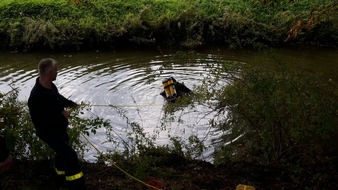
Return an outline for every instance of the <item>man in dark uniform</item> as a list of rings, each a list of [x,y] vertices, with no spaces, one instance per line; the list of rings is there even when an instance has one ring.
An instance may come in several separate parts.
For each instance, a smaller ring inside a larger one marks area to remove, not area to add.
[[[32,121],[35,127],[37,136],[43,141],[48,144],[51,149],[55,151],[56,155],[55,162],[55,170],[58,176],[66,180],[68,187],[72,190],[74,189],[79,190],[86,189],[85,186],[83,174],[79,164],[78,158],[76,152],[69,144],[69,139],[67,131],[69,112],[64,108],[78,106],[75,102],[67,99],[59,93],[57,88],[53,82],[57,76],[57,62],[53,59],[48,58],[40,60],[38,67],[39,76],[36,80],[35,85],[32,90],[28,101],[28,105]]]

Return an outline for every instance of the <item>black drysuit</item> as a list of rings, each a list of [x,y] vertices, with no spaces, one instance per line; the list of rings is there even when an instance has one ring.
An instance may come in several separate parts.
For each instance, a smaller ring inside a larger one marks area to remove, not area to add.
[[[32,121],[35,127],[37,136],[42,140],[48,144],[50,148],[56,152],[55,165],[56,173],[60,176],[65,176],[66,180],[70,185],[80,183],[84,185],[82,172],[79,164],[77,155],[73,148],[69,144],[69,138],[67,132],[68,120],[62,113],[66,107],[71,107],[76,104],[72,101],[67,99],[60,94],[59,93],[57,88],[52,82],[52,88],[50,89],[43,87],[39,82],[39,78],[37,78],[35,85],[32,90],[28,102],[29,109]]]

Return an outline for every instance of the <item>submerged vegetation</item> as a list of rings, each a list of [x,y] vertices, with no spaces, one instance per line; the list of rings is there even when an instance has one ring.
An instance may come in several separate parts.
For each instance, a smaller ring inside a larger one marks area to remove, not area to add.
[[[230,0],[216,0],[212,1],[206,0],[133,0],[129,1],[113,0],[13,0],[5,0],[0,2],[0,34],[1,48],[14,50],[19,49],[37,49],[41,48],[62,49],[82,49],[86,48],[97,49],[120,47],[131,45],[138,45],[145,47],[170,46],[192,48],[204,46],[217,45],[227,46],[231,48],[244,47],[262,48],[268,46],[277,46],[288,45],[297,43],[326,46],[337,46],[338,38],[338,0],[297,1],[283,0],[248,0],[244,1]]]

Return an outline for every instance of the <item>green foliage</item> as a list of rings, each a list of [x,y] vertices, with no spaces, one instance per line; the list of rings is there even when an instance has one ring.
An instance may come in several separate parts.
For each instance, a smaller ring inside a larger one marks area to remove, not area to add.
[[[54,155],[51,150],[41,141],[36,137],[35,132],[34,126],[32,125],[29,113],[28,108],[25,103],[17,101],[18,91],[14,89],[6,94],[2,94],[1,97],[0,118],[3,118],[4,122],[1,122],[1,135],[5,137],[6,140],[11,153],[15,158],[20,160],[33,159],[31,160],[40,159],[47,159]]]
[[[25,102],[21,102],[17,100],[18,92],[15,88],[13,90],[5,94],[0,94],[0,113],[1,123],[0,134],[5,137],[6,140],[11,153],[17,160],[44,160],[53,158],[54,153],[49,147],[36,136],[34,127],[31,121],[28,108]],[[78,109],[72,111],[71,126],[68,131],[71,143],[77,151],[81,159],[88,149],[86,142],[81,140],[81,134],[88,135],[90,133],[95,134],[97,129],[109,125],[107,120],[97,117],[86,118],[81,116],[82,110]]]
[[[87,118],[83,116],[84,112],[84,110],[88,107],[84,106],[80,106],[82,107],[71,110],[70,127],[68,128],[68,132],[72,146],[76,149],[77,153],[81,155],[82,159],[85,153],[91,149],[92,149],[85,140],[84,140],[80,137],[83,135],[89,136],[91,134],[96,134],[97,129],[101,128],[105,128],[109,126],[110,126],[109,121],[104,119],[97,116],[95,116]]]
[[[227,78],[232,80],[232,84],[214,93],[215,97],[218,101],[216,107],[220,114],[226,116],[220,121],[211,121],[212,125],[224,133],[223,134],[216,161],[221,163],[226,162],[225,158],[235,160],[257,161],[262,164],[271,165],[280,165],[284,163],[295,162],[312,163],[323,157],[322,153],[328,151],[329,147],[325,146],[327,141],[334,140],[332,135],[337,131],[338,122],[336,117],[337,99],[337,93],[334,84],[323,81],[317,76],[311,74],[288,70],[282,65],[276,65],[276,68],[265,68],[244,66],[240,66],[242,72]]]
[[[333,46],[337,45],[333,39],[337,36],[336,14],[330,14],[335,12],[334,2],[328,0],[320,1],[267,1],[253,0],[247,1],[221,0],[209,1],[205,0],[189,1],[142,0],[122,1],[118,0],[72,1],[60,0],[56,1],[46,0],[27,0],[23,1],[8,0],[0,2],[0,37],[3,47],[24,48],[29,49],[47,47],[53,49],[58,49],[66,47],[78,49],[89,46],[95,48],[106,46],[113,47],[123,44],[183,46],[189,48],[194,48],[206,45],[225,45],[232,48],[243,47],[249,47],[260,48],[272,45],[281,45],[297,20],[306,19],[314,12],[319,12],[317,20],[319,29],[302,30],[299,40],[304,43],[309,42]],[[332,7],[331,13],[326,11],[327,7]]]
[[[191,135],[188,139],[188,141],[186,142],[179,137],[171,137],[172,147],[169,148],[175,153],[175,154],[180,155],[186,159],[193,159],[191,160],[197,159],[202,155],[205,149],[204,143],[195,135]]]

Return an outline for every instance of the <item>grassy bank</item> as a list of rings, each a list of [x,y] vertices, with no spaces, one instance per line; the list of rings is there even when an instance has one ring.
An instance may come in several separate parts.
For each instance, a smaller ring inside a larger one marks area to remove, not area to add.
[[[89,48],[97,49],[137,45],[144,47],[169,46],[193,48],[204,46],[219,45],[233,48],[240,47],[252,47],[257,48],[269,46],[279,46],[297,43],[325,46],[337,46],[338,42],[338,2],[329,0],[319,1],[290,1],[286,0],[278,1],[269,0],[265,1],[255,0],[240,1],[230,0],[217,0],[213,1],[203,0],[194,1],[172,0],[132,0],[128,1],[116,0],[54,0],[26,0],[22,1],[14,0],[5,0],[0,2],[0,31],[1,49],[26,49],[45,48],[58,49],[62,48],[79,49]]]

